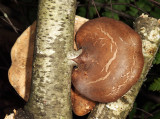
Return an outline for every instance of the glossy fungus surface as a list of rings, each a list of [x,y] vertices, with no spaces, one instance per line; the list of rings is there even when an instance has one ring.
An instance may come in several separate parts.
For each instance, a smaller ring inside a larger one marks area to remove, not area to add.
[[[139,35],[133,30],[128,26],[122,22],[111,19],[109,18],[104,17],[100,18],[94,19],[87,22],[81,26],[76,35],[76,42],[78,49],[82,49],[82,53],[78,58],[73,59],[77,64],[77,68],[73,69],[72,78],[72,82],[74,86],[78,91],[79,93],[92,100],[100,102],[111,102],[116,100],[125,94],[138,80],[141,74],[143,67],[144,61],[142,51],[142,43]]]

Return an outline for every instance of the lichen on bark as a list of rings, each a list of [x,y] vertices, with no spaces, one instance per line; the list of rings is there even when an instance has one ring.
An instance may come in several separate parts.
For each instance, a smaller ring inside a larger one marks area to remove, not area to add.
[[[123,96],[115,102],[107,103],[108,104],[100,103],[96,105],[96,106],[89,116],[88,119],[125,119],[131,110],[133,106],[133,104],[138,93],[150,68],[151,68],[152,62],[154,58],[160,44],[160,25],[157,19],[149,17],[145,15],[141,15],[141,16],[137,18],[134,24],[135,30],[136,31],[140,34],[142,41],[142,48],[144,59],[144,67],[140,78],[138,82]]]
[[[33,64],[32,79],[31,92],[29,100],[24,109],[28,111],[33,114],[35,119],[71,119],[72,117],[71,101],[70,97],[71,81],[71,75],[72,69],[74,62],[71,61],[71,58],[72,54],[75,54],[73,49],[74,29],[75,10],[76,4],[76,0],[39,0],[39,5],[37,25],[37,32],[35,44]]]

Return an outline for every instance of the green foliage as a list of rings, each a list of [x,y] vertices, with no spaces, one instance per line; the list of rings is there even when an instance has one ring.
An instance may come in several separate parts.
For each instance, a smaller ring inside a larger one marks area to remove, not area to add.
[[[160,64],[160,49],[159,49],[153,62],[153,64]]]
[[[113,5],[113,9],[123,11],[125,11],[127,7],[124,5]]]
[[[143,13],[147,13],[151,16],[156,18],[160,18],[160,13],[159,15],[160,8],[156,6],[156,5],[151,2],[147,0],[113,0],[94,0],[98,11],[100,14],[100,16],[103,16],[113,18],[119,20],[123,20],[123,16],[124,18],[125,16],[124,14],[129,15],[133,18],[133,19],[137,17]],[[84,1],[83,2],[83,3],[85,6],[78,7],[77,14],[83,17],[88,17],[86,18],[92,19],[96,17],[98,17],[95,6],[94,6],[91,1],[89,6],[88,4],[88,0]],[[111,8],[112,5],[112,9],[107,9],[110,7]],[[158,2],[160,1],[160,0],[155,0]],[[82,0],[78,0],[80,1]],[[123,14],[121,14],[122,12]]]
[[[79,7],[77,11],[77,14],[80,16],[85,17],[86,13],[86,9],[83,7]]]
[[[116,19],[117,20],[119,20],[119,18],[118,14],[114,13],[110,11],[102,13],[102,17],[103,16]]]
[[[135,102],[131,111],[128,116],[128,119],[136,119],[135,116],[138,112],[139,116],[139,119],[160,119],[160,110],[159,110],[155,112],[155,110],[160,108],[160,103],[158,104],[148,101],[144,102],[143,101],[144,105],[140,108],[138,108],[138,104]]]
[[[136,114],[136,111],[137,103],[134,103],[132,110],[129,114],[128,117],[129,119],[133,119],[135,114]]]
[[[125,13],[127,13],[132,16],[137,17],[138,17],[138,10],[137,9],[133,7],[129,7],[129,10]]]
[[[149,90],[156,91],[160,91],[160,78],[156,79],[155,79],[153,83],[150,85]]]
[[[156,18],[160,18],[160,13],[159,15],[160,8],[155,7],[153,10],[153,11],[150,12],[150,15]]]
[[[91,18],[95,17],[93,16],[97,14],[96,10],[94,6],[90,7],[89,8],[89,15]]]

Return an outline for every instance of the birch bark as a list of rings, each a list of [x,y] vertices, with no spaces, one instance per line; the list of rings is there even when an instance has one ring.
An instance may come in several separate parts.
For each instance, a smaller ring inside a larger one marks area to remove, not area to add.
[[[71,59],[78,56],[78,54],[75,54],[73,49],[74,29],[74,24],[76,4],[76,0],[39,0],[39,5],[37,25],[37,32],[35,44],[33,64],[32,79],[31,92],[29,100],[24,109],[28,111],[34,115],[34,119],[71,119],[72,117],[71,101],[70,97],[71,81],[71,74],[74,63]]]

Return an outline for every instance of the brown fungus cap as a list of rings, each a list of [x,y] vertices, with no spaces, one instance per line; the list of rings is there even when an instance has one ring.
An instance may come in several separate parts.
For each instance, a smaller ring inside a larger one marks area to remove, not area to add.
[[[73,91],[71,88],[71,93],[72,107],[74,113],[79,116],[83,116],[90,112],[95,106],[96,104],[97,103],[93,101],[88,99],[85,97],[79,94],[79,92],[77,92],[77,91],[73,89]]]
[[[126,93],[138,80],[141,74],[143,68],[144,62],[142,51],[142,43],[139,35],[127,25],[119,21],[113,19],[102,17],[103,18],[98,18],[87,22],[79,29],[76,35],[76,42],[78,49],[82,49],[82,54],[74,60],[78,64],[78,68],[74,68],[72,75],[72,82],[74,86],[81,94],[90,99],[95,101],[102,102],[110,102],[115,101]]]

